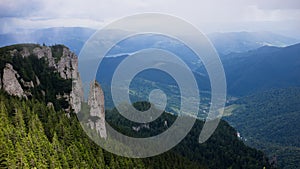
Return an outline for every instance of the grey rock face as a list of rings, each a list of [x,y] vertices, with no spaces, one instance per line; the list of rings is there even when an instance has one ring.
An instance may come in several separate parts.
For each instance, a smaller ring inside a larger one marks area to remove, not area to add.
[[[63,53],[61,59],[58,61],[57,66],[57,71],[59,72],[61,77],[65,79],[69,79],[74,78],[72,79],[77,79],[78,65],[78,60],[76,55],[72,52],[65,48],[63,48]]]
[[[80,78],[79,74],[78,74],[76,79],[73,79],[72,84],[72,90],[70,94],[70,104],[74,111],[76,113],[80,112],[81,108],[81,102],[85,101],[84,100],[84,94],[82,86],[82,82]]]
[[[69,107],[64,110],[68,113],[72,110],[76,113],[80,112],[82,107],[82,103],[85,102],[82,82],[78,70],[78,59],[76,55],[67,48],[63,46],[60,48],[55,48],[59,51],[53,51],[54,47],[40,46],[36,45],[33,49],[24,46],[20,52],[16,49],[9,51],[12,57],[16,57],[20,56],[24,58],[33,55],[40,59],[45,59],[49,67],[54,68],[54,71],[58,73],[62,79],[72,79],[72,89],[70,93],[61,93],[57,95],[57,99],[63,99],[69,102]],[[96,130],[99,135],[103,138],[107,137],[105,123],[104,94],[102,90],[100,84],[95,81],[90,84],[90,91],[88,99],[89,112],[87,112],[90,117],[87,122],[87,125]],[[12,64],[6,64],[6,68],[5,66],[2,79],[0,76],[0,88],[4,89],[8,94],[26,98],[33,95],[30,92],[31,88],[38,87],[41,83],[39,77],[35,76],[31,81],[27,82],[14,70]],[[53,103],[48,102],[47,107],[53,107]],[[45,91],[42,90],[41,92],[45,97]],[[62,52],[60,56],[58,52]]]
[[[23,48],[23,49],[20,53],[23,58],[26,57],[27,57],[31,54],[30,53],[28,49],[29,48]]]
[[[53,57],[53,55],[50,47],[44,46],[40,47],[37,47],[33,49],[33,54],[37,56],[40,60],[40,58],[44,58],[48,61],[48,66],[51,67],[55,68],[55,69],[63,79],[72,79],[72,90],[70,94],[71,95],[65,95],[61,96],[63,97],[69,102],[71,109],[72,109],[77,113],[80,111],[81,107],[81,103],[83,100],[83,93],[81,81],[78,72],[78,59],[76,55],[68,49],[64,47],[63,46],[62,56],[58,59]],[[36,81],[38,86],[41,83],[37,77]]]
[[[94,118],[92,119],[97,119],[94,121],[89,120],[88,124],[90,125],[92,129],[95,128],[102,138],[106,138],[107,137],[105,123],[105,118],[104,99],[104,95],[101,87],[99,83],[95,81],[90,84],[90,91],[88,100],[88,104],[90,107],[90,116]]]
[[[3,88],[8,94],[20,97],[24,97],[27,98],[25,94],[24,95],[24,91],[21,86],[17,79],[17,77],[19,77],[18,73],[14,70],[12,65],[8,63],[7,63],[3,71],[3,77],[2,81],[3,85]]]
[[[46,59],[48,62],[49,67],[53,67],[56,68],[55,59],[53,58],[51,48],[46,46],[41,46],[43,47],[37,47],[33,49],[33,54],[37,56],[40,60],[42,58],[46,58]]]

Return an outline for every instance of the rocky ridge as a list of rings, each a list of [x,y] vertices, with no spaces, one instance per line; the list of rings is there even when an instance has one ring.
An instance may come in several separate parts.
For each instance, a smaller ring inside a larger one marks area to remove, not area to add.
[[[30,45],[14,45],[15,47],[10,47],[9,53],[10,57],[19,57],[26,58],[30,56],[34,56],[40,59],[45,59],[48,67],[53,69],[53,71],[57,72],[62,79],[68,80],[72,80],[72,89],[70,92],[66,92],[56,95],[56,99],[64,99],[70,107],[64,110],[68,113],[72,111],[75,113],[79,113],[81,110],[82,104],[84,101],[84,94],[82,84],[78,70],[78,60],[77,56],[66,47],[62,45],[58,45],[49,47],[48,46]],[[29,81],[25,81],[20,75],[14,68],[12,64],[8,62],[5,66],[2,71],[2,76],[0,70],[0,89],[2,89],[10,95],[16,96],[22,98],[28,99],[33,94],[30,89],[37,87],[41,84],[40,80],[37,76]],[[88,111],[90,117],[86,123],[93,129],[94,129],[99,133],[101,137],[106,138],[105,119],[104,99],[104,95],[102,90],[100,84],[95,81],[91,83],[90,94],[88,101],[88,105],[90,106],[89,113]],[[47,103],[47,105],[51,105],[53,108],[53,103]],[[98,119],[95,121],[90,120],[95,118],[95,116]],[[41,91],[44,96],[46,91]],[[0,58],[3,57],[0,52]]]

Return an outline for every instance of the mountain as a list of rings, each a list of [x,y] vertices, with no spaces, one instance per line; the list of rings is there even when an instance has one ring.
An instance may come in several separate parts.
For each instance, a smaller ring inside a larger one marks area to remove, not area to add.
[[[300,86],[300,79],[298,78],[300,75],[300,64],[299,62],[300,44],[296,44],[288,47],[280,47],[266,46],[250,51],[242,53],[232,53],[224,56],[221,59],[224,68],[227,84],[228,96],[238,97],[245,96],[254,92],[268,90],[272,88],[282,88],[287,87]],[[148,101],[148,96],[151,90],[158,88],[162,89],[166,94],[169,101],[167,107],[167,111],[177,113],[178,106],[180,101],[179,94],[180,91],[176,82],[171,76],[158,70],[145,70],[141,72],[132,80],[130,88],[130,97],[132,101],[144,100]],[[115,57],[105,57],[100,64],[96,78],[102,85],[105,95],[106,103],[106,107],[113,108],[112,99],[110,93],[110,87],[113,74],[117,67],[129,54],[125,54]],[[210,86],[209,77],[203,65],[192,71],[193,73],[199,87],[200,85],[201,104],[199,114],[199,118],[204,118],[209,107],[210,97]],[[93,59],[91,62],[95,62]]]
[[[262,152],[246,146],[236,135],[236,131],[224,121],[221,122],[215,134],[204,144],[198,144],[198,137],[204,122],[198,119],[196,126],[184,141],[171,150],[155,157],[140,159],[133,159],[120,157],[107,152],[92,142],[83,130],[78,120],[81,115],[81,107],[90,106],[88,115],[83,124],[95,131],[104,139],[106,135],[103,128],[104,118],[117,129],[130,135],[140,136],[140,131],[136,133],[133,127],[140,124],[134,124],[125,120],[120,115],[115,109],[104,111],[103,94],[100,84],[92,82],[89,87],[95,91],[95,95],[90,95],[87,102],[81,99],[80,78],[77,71],[77,56],[64,45],[44,46],[33,44],[21,44],[0,48],[1,89],[0,94],[0,142],[0,166],[4,168],[102,168],[228,168],[257,168],[270,167]],[[175,116],[165,112],[163,117],[154,121],[145,130],[144,136],[147,136],[166,129],[160,120],[174,121]],[[145,109],[149,104],[145,103],[141,104],[135,104],[137,109]],[[77,108],[80,102],[83,106]],[[116,147],[121,143],[115,142]]]
[[[35,98],[37,99],[53,105],[56,110],[61,109],[70,110],[72,107],[70,96],[72,89],[72,78],[79,78],[76,70],[77,64],[77,56],[66,47],[62,45],[58,45],[49,47],[32,44],[24,44],[20,45],[14,45],[0,48],[0,54],[1,58],[0,67],[0,74],[2,78],[1,83],[3,90],[12,95],[30,99],[31,98]]]
[[[24,30],[17,33],[4,34],[0,34],[0,46],[5,46],[20,43],[36,43],[49,45],[60,44],[64,44],[69,47],[72,51],[78,55],[84,44],[88,39],[97,30],[83,27],[54,27],[52,28],[34,30]],[[207,36],[221,56],[226,55],[232,52],[246,52],[266,45],[282,47],[294,44],[300,42],[299,38],[291,38],[269,32],[230,32],[220,33],[216,32],[207,35]],[[130,38],[125,41],[121,42],[121,46],[117,46],[111,53],[112,54],[130,53],[142,49],[152,47],[165,48],[179,55],[183,54],[187,57],[192,54],[186,49],[182,48],[182,44],[178,43],[178,41],[167,38],[164,36],[155,36],[148,34],[149,35],[139,36],[134,38]],[[115,36],[120,30],[111,30],[107,32],[107,36]]]
[[[223,33],[214,33],[208,34],[208,37],[214,45],[217,51],[222,55],[226,55],[233,52],[239,52],[241,53],[246,52],[250,50],[256,49],[263,46],[274,46],[283,47],[291,45],[297,43],[299,43],[299,39],[296,39],[287,37],[269,32],[227,32]]]
[[[101,86],[96,82],[91,82],[90,87],[90,91],[91,93],[87,103],[85,102],[83,93],[84,93],[82,84],[78,70],[78,57],[64,45],[44,46],[33,44],[22,44],[5,47],[0,49],[1,60],[0,69],[0,74],[3,78],[0,78],[1,88],[9,94],[15,96],[26,99],[30,98],[42,101],[52,106],[57,110],[62,109],[69,113],[72,112],[79,113],[81,110],[82,104],[88,104],[91,108],[86,113],[87,115],[85,123],[87,124],[93,129],[97,130],[101,137],[106,137],[106,134],[104,122],[105,118],[104,109],[104,99]],[[97,103],[100,99],[102,103],[102,106]],[[95,96],[93,92],[98,93]],[[98,119],[94,121],[90,119]]]
[[[299,125],[300,113],[300,88],[297,87],[290,88],[274,89],[255,93],[232,102],[225,110],[227,115],[225,119],[240,132],[246,143],[247,144],[262,150],[268,154],[271,158],[276,159],[280,168],[297,169],[300,165],[300,135],[299,137],[300,129]]]
[[[72,51],[78,55],[82,47],[87,40],[95,31],[95,30],[89,28],[77,27],[55,27],[51,28],[34,30],[27,30],[16,33],[4,34],[0,35],[0,46],[5,46],[20,43],[33,43],[44,44],[48,45],[63,44],[69,47]]]
[[[257,91],[261,91],[266,90],[272,88],[279,88],[296,86],[300,86],[300,44],[297,44],[286,47],[273,47],[265,46],[255,50],[250,51],[243,53],[233,53],[225,56],[222,60],[226,76],[228,91],[229,95],[239,96],[246,95]]]

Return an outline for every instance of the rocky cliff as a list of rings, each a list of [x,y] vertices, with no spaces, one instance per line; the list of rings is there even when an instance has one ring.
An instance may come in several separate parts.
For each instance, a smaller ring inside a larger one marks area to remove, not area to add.
[[[100,85],[97,81],[95,81],[90,84],[90,91],[88,100],[88,104],[90,109],[89,113],[90,117],[88,120],[88,125],[93,129],[94,129],[99,133],[102,138],[106,138],[107,137],[105,123],[105,116],[104,99],[104,95],[102,89]]]
[[[56,96],[57,99],[63,99],[70,104],[69,108],[64,109],[68,111],[72,109],[77,113],[80,111],[81,103],[83,96],[82,86],[79,75],[78,70],[78,61],[77,56],[66,47],[62,45],[51,46],[51,47],[32,44],[24,44],[22,45],[15,45],[3,48],[0,53],[1,60],[6,61],[4,68],[1,69],[2,74],[0,79],[1,85],[4,91],[11,95],[27,98],[33,94],[31,89],[35,87],[40,85],[40,80],[37,75],[42,67],[35,62],[37,61],[31,58],[35,57],[39,60],[45,60],[45,62],[51,70],[58,73],[61,78],[67,80],[72,80],[72,88],[71,92],[68,91],[58,92]],[[47,95],[47,85],[46,89],[41,91],[42,95]],[[22,73],[21,75],[15,70],[13,64]],[[26,79],[31,81],[25,81],[23,76],[30,76]],[[31,67],[21,69],[20,66],[29,66]],[[23,61],[28,64],[18,63]],[[39,75],[42,76],[46,73]],[[44,77],[39,77],[44,79]],[[25,69],[29,69],[28,71]]]
[[[49,107],[58,107],[63,109],[68,113],[72,111],[78,114],[81,110],[82,104],[84,101],[84,95],[82,83],[78,70],[78,57],[66,47],[62,45],[48,46],[43,46],[32,44],[21,44],[0,48],[0,57],[1,61],[0,66],[0,89],[2,89],[11,95],[17,96],[21,98],[29,99],[33,97],[46,102]],[[102,138],[106,138],[105,118],[104,99],[104,95],[102,90],[100,84],[95,81],[91,83],[90,92],[88,99],[89,112],[87,112],[90,117],[86,122],[91,128],[96,130]]]

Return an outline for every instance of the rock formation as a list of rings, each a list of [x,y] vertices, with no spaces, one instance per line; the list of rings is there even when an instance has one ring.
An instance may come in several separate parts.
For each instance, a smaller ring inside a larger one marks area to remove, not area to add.
[[[66,48],[63,48],[62,56],[61,57],[57,64],[57,70],[60,74],[61,77],[65,79],[77,79],[78,71],[78,59],[76,55],[72,52]]]
[[[81,109],[81,104],[84,100],[84,95],[83,91],[82,82],[80,78],[79,74],[78,72],[77,79],[73,79],[72,84],[72,90],[70,94],[70,104],[73,109],[75,113],[79,113]]]
[[[49,67],[55,67],[56,69],[55,59],[53,58],[51,48],[46,46],[40,46],[42,47],[37,47],[33,49],[33,55],[36,55],[39,59],[43,58],[47,58],[46,59],[48,62]]]
[[[88,104],[90,108],[90,117],[88,121],[88,126],[89,124],[91,128],[96,130],[100,135],[102,138],[106,138],[107,137],[105,123],[105,118],[104,99],[104,95],[101,87],[99,83],[95,81],[90,84],[90,91],[88,100]]]
[[[3,79],[2,77],[3,88],[8,94],[20,97],[25,97],[26,99],[26,94],[25,96],[24,91],[21,86],[17,79],[18,78],[20,77],[18,73],[14,70],[12,65],[8,63],[7,63],[3,71]]]
[[[65,94],[62,96],[61,95],[57,96],[57,98],[61,97],[65,97],[63,98],[68,101],[70,105],[70,109],[73,109],[75,113],[79,112],[81,108],[81,103],[83,100],[83,90],[81,81],[79,76],[78,69],[78,59],[76,55],[67,48],[66,47],[62,47],[62,54],[63,55],[58,58],[54,58],[53,55],[51,48],[46,46],[38,46],[33,49],[33,54],[37,56],[39,59],[44,58],[47,60],[48,64],[49,67],[53,67],[59,74],[61,78],[66,79],[72,79],[72,90],[70,94]],[[37,77],[37,83],[40,83]]]
[[[84,99],[84,95],[82,83],[78,70],[78,60],[77,56],[66,47],[62,45],[54,46],[50,47],[46,46],[33,45],[35,44],[27,45],[26,44],[14,49],[10,49],[8,52],[11,57],[20,57],[25,58],[31,56],[35,56],[39,59],[45,59],[48,67],[55,68],[52,70],[59,74],[61,78],[68,80],[72,79],[72,89],[70,93],[59,93],[56,95],[56,99],[62,99],[66,100],[69,104],[69,108],[64,109],[68,113],[72,110],[76,113],[80,113]],[[20,97],[27,98],[27,96],[32,96],[31,89],[36,87],[41,84],[39,77],[35,76],[29,82],[24,80],[19,74],[15,69],[14,71],[12,64],[7,63],[3,71],[3,76],[0,75],[0,89],[5,90],[8,94]],[[91,128],[96,130],[102,138],[107,138],[105,123],[104,95],[102,90],[100,84],[95,81],[90,84],[90,91],[87,104],[89,107],[89,117],[87,123]],[[54,104],[48,101],[47,106],[54,108]],[[45,91],[41,89],[40,93],[44,96],[46,95]]]

